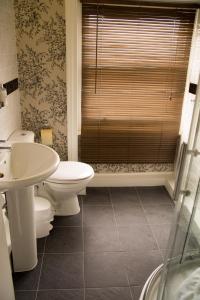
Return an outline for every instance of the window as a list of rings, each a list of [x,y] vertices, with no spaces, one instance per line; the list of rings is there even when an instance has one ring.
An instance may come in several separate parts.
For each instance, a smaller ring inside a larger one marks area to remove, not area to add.
[[[122,7],[116,6],[83,4],[83,23],[82,92],[82,126],[80,144],[80,152],[81,160],[90,163],[170,163],[174,161],[175,152],[179,129],[190,48],[195,12],[191,10],[181,9],[134,7]]]

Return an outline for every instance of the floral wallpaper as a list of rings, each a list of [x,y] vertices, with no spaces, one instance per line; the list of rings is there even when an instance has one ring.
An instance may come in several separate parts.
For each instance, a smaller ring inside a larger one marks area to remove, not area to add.
[[[65,40],[65,33],[64,0],[14,0],[14,4],[16,19],[16,27],[18,58],[19,79],[22,113],[22,123],[23,129],[35,131],[36,137],[39,142],[40,129],[46,126],[53,127],[53,147],[58,153],[63,160],[67,158],[67,105],[66,100],[65,53],[66,49]]]

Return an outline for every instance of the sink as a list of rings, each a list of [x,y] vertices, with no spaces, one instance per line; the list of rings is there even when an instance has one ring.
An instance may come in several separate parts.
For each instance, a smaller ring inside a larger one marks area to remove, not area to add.
[[[58,154],[51,148],[41,144],[35,143],[14,143],[10,149],[6,149],[0,150],[0,191],[4,192],[8,190],[21,188],[23,187],[30,186],[42,181],[51,175],[55,171],[58,166],[60,160]]]
[[[0,143],[0,192],[4,192],[6,196],[11,241],[13,268],[15,272],[20,272],[32,270],[37,264],[37,250],[35,225],[34,202],[34,185],[48,178],[56,169],[60,161],[58,154],[54,150],[47,146],[36,143],[13,143],[10,149],[9,146],[4,143]],[[8,149],[1,149],[1,146],[7,147]]]

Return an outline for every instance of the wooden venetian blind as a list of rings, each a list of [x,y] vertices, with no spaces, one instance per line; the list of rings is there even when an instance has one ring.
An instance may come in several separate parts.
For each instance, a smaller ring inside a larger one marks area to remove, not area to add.
[[[83,68],[82,75],[82,129],[80,143],[80,152],[81,160],[90,163],[170,163],[174,161],[176,143],[178,136],[188,61],[190,49],[194,18],[194,11],[173,9],[124,7],[84,4],[83,9],[83,51],[82,64]]]

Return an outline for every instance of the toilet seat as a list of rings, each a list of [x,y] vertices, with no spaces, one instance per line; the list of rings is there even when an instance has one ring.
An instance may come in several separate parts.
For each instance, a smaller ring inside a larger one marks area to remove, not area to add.
[[[48,182],[64,184],[65,183],[75,183],[79,181],[84,180],[92,176],[93,176],[94,172],[92,168],[92,167],[87,164],[81,162],[69,161],[61,161],[56,171],[47,179],[45,180]]]

